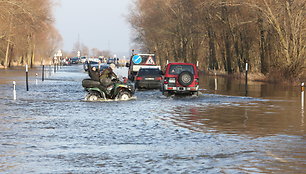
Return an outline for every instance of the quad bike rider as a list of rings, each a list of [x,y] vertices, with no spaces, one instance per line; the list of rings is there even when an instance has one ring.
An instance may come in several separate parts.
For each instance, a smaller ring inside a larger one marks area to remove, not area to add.
[[[84,100],[87,100],[92,101],[100,99],[115,99],[126,100],[130,98],[131,98],[134,93],[134,89],[132,84],[126,83],[124,83],[118,80],[117,76],[113,71],[116,65],[112,64],[107,68],[105,69],[101,72],[94,67],[89,66],[88,71],[89,75],[92,79],[85,79],[82,81],[82,85],[88,93]]]

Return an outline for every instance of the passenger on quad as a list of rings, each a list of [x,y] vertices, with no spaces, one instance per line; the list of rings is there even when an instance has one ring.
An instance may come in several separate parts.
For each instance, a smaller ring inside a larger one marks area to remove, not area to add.
[[[102,71],[100,75],[99,80],[102,86],[107,87],[113,84],[114,82],[114,81],[118,80],[118,79],[117,75],[113,72],[113,70],[115,67],[114,63],[113,65],[112,63],[110,66]]]
[[[99,81],[100,74],[96,67],[93,66],[92,68],[89,64],[88,73],[88,74],[92,80],[97,81]]]

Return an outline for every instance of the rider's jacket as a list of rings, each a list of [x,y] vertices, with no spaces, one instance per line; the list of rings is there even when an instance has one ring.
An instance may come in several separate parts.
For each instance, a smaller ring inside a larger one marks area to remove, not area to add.
[[[92,69],[91,65],[88,65],[88,73],[91,79],[97,81],[99,81],[100,77],[99,79],[99,73],[96,69],[96,71],[92,70]]]
[[[100,77],[100,83],[104,86],[110,86],[108,85],[112,84],[112,80],[115,79],[117,79],[117,75],[112,71],[112,67],[111,69],[110,67],[105,69],[101,72]]]

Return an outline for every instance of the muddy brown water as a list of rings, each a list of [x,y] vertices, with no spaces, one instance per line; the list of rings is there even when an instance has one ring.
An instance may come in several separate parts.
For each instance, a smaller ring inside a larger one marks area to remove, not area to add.
[[[201,90],[202,94],[198,97],[162,97],[160,90],[136,91],[136,100],[124,101],[92,102],[83,101],[85,93],[81,85],[82,79],[87,78],[87,74],[83,72],[81,65],[63,67],[55,74],[47,72],[48,76],[44,82],[39,79],[37,85],[35,81],[35,72],[40,73],[40,69],[30,70],[30,79],[29,92],[25,90],[24,70],[0,70],[0,173],[176,173],[306,173],[306,148],[304,111],[301,107],[300,89],[296,87],[284,87],[277,85],[250,82],[246,96],[244,82],[226,78],[201,76]],[[12,89],[12,81],[17,81],[17,100],[13,102]],[[118,74],[126,75],[126,68],[117,69]]]

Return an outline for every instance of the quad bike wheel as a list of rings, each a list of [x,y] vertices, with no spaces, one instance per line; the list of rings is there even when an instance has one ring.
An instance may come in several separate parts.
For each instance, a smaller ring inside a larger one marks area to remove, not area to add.
[[[130,92],[126,91],[121,91],[118,95],[117,99],[122,100],[127,100],[131,98],[131,96]]]
[[[86,101],[96,101],[100,98],[95,94],[87,94],[85,98]]]

